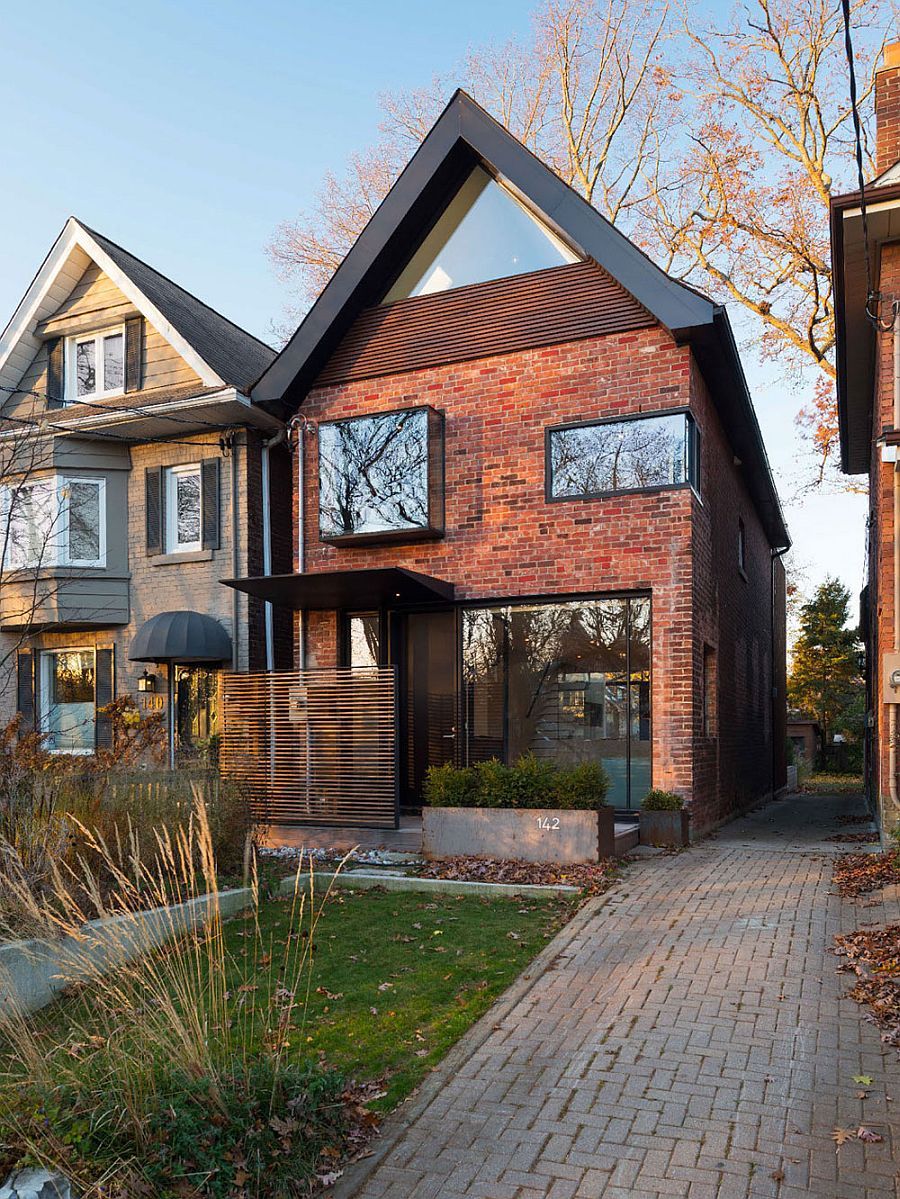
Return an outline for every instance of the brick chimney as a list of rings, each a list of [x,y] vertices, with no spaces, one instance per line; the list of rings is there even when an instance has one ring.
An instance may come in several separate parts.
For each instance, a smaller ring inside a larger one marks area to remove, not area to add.
[[[877,128],[876,163],[878,175],[900,160],[900,41],[885,46],[883,62],[876,75],[875,102]]]

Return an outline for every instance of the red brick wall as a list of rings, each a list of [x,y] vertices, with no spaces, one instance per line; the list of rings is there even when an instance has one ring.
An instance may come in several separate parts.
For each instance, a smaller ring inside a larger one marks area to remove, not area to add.
[[[875,791],[880,798],[883,826],[891,829],[900,819],[900,810],[894,810],[890,800],[888,706],[882,703],[882,670],[881,655],[900,649],[895,643],[893,569],[895,536],[893,507],[894,465],[883,461],[877,440],[885,427],[893,427],[893,340],[891,332],[878,332],[877,337],[875,388],[872,425],[873,440],[870,479],[869,573],[869,607],[875,651],[869,665],[871,677],[871,700],[875,717],[872,748]],[[882,294],[881,316],[889,322],[893,300],[900,300],[900,245],[891,242],[881,249],[879,286]]]
[[[688,348],[677,346],[666,330],[651,328],[371,380],[313,389],[301,410],[312,429],[304,436],[306,571],[400,565],[454,582],[459,598],[474,599],[565,593],[650,590],[653,608],[653,783],[690,797],[696,812],[695,827],[705,827],[771,789],[771,705],[761,702],[771,684],[769,566],[767,543]],[[446,535],[441,541],[389,546],[335,547],[318,541],[315,427],[320,421],[428,403],[446,415]],[[590,500],[548,503],[544,496],[544,429],[552,423],[692,406],[703,434],[704,503],[688,489]],[[722,687],[719,746],[696,741],[702,722],[701,683],[704,638],[720,654]],[[312,614],[307,618],[306,645],[309,666],[333,665],[338,635],[334,613]],[[748,582],[737,575],[736,514],[742,513],[748,532]]]
[[[881,173],[900,159],[900,45],[896,43],[885,48],[884,66],[877,72],[875,102],[877,118],[876,154],[876,170]]]

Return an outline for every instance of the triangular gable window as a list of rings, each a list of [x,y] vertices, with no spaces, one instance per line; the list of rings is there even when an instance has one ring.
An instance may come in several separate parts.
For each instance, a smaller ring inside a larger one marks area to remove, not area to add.
[[[494,180],[481,167],[476,167],[441,216],[385,297],[385,302],[426,295],[468,285],[572,263],[579,261],[579,256],[570,249],[503,186]]]

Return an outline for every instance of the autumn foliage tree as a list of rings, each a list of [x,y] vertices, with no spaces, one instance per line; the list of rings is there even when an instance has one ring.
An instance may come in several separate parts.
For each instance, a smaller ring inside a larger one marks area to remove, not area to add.
[[[270,257],[296,298],[291,324],[319,293],[459,83],[565,180],[653,255],[662,266],[747,314],[746,330],[762,357],[777,361],[790,376],[812,380],[814,398],[798,415],[819,461],[819,482],[836,457],[833,291],[828,241],[828,202],[833,190],[853,187],[853,144],[840,0],[745,0],[729,13],[725,5],[708,6],[709,18],[684,0],[548,0],[536,11],[528,38],[473,50],[451,80],[437,78],[418,91],[382,96],[383,125],[378,143],[353,157],[344,173],[327,175],[312,210],[282,223],[271,240]],[[868,141],[875,68],[893,15],[889,0],[851,0],[864,131]]]
[[[788,683],[788,701],[791,707],[815,718],[819,724],[826,744],[829,735],[838,732],[859,733],[857,725],[864,693],[862,651],[857,630],[848,628],[850,593],[836,578],[827,578],[801,610],[798,635],[793,646],[792,666]]]

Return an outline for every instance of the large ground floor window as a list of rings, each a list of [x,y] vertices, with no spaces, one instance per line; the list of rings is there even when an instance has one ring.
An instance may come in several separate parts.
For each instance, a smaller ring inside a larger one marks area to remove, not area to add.
[[[609,801],[618,808],[638,808],[651,783],[650,599],[642,598],[604,598],[467,607],[462,611],[462,693],[463,709],[461,757],[466,764],[493,757],[509,762],[530,751],[566,766],[583,761],[600,761],[610,777]]]
[[[45,738],[44,743],[48,751],[60,753],[85,754],[93,753],[95,748],[96,689],[95,651],[91,649],[68,649],[56,651],[43,651],[40,655],[39,697],[40,701],[40,729]]]

